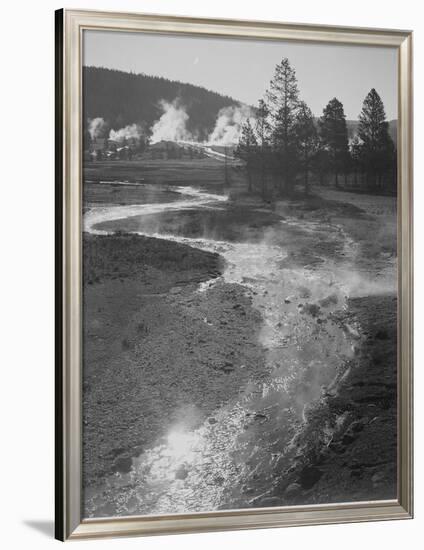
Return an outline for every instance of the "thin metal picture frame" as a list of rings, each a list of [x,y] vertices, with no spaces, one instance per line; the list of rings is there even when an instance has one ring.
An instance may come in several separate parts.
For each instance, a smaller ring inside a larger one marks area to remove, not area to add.
[[[412,174],[412,31],[407,31],[227,20],[74,10],[58,10],[55,16],[56,38],[56,202],[56,384],[56,470],[55,537],[62,540],[261,528],[413,518],[413,341]],[[301,42],[395,47],[398,51],[398,336],[398,498],[394,500],[250,509],[156,516],[117,517],[102,519],[83,519],[81,512],[81,446],[82,290],[81,278],[82,220],[82,85],[82,34],[88,29],[227,38],[294,41]]]

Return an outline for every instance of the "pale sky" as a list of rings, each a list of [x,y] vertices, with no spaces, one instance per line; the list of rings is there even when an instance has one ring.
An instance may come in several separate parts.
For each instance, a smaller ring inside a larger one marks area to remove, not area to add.
[[[395,48],[320,44],[305,44],[289,42],[178,36],[108,31],[84,31],[84,46],[83,63],[87,66],[105,67],[130,72],[147,74],[190,83],[230,96],[237,100],[254,106],[262,97],[273,75],[275,66],[283,57],[287,57],[296,71],[301,99],[305,100],[315,115],[320,116],[324,107],[332,97],[336,97],[343,103],[347,119],[357,119],[362,107],[363,100],[371,88],[375,88],[383,100],[388,120],[397,118],[397,52]]]

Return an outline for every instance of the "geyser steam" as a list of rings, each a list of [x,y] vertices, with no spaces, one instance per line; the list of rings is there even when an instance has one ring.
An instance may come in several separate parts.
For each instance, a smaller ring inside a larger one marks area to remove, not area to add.
[[[138,141],[140,140],[143,134],[141,127],[137,124],[131,124],[133,125],[128,125],[116,131],[112,129],[109,135],[109,139],[116,142],[122,142],[125,140],[134,139]]]
[[[159,120],[155,122],[151,129],[151,143],[156,143],[160,141],[187,141],[192,140],[192,136],[185,126],[189,117],[185,109],[180,103],[178,99],[175,99],[172,103],[162,100],[160,104],[163,113]]]
[[[208,140],[210,144],[221,145],[225,145],[236,144],[239,140],[242,126],[247,118],[254,116],[251,108],[245,104],[239,107],[232,106],[223,108],[219,111],[214,130],[210,135]]]
[[[97,138],[104,137],[104,133],[106,129],[106,123],[102,117],[95,117],[97,118],[89,119],[88,122],[88,129],[91,139],[93,140]]]

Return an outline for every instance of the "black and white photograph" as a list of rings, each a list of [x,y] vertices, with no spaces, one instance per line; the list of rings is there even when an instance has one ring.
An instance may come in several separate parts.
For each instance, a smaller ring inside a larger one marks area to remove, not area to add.
[[[398,242],[397,233],[398,51],[392,47],[92,30],[83,31],[81,144],[82,148],[82,505],[83,517],[149,516],[397,499],[398,483]]]

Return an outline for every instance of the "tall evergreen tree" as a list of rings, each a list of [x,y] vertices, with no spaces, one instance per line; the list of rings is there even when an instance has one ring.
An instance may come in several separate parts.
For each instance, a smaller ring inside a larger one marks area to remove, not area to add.
[[[323,114],[319,121],[320,134],[325,148],[328,150],[331,162],[331,168],[335,175],[336,187],[339,182],[338,177],[341,172],[345,171],[349,156],[348,139],[346,120],[343,105],[337,98],[333,98],[323,110]]]
[[[269,110],[267,105],[264,100],[260,99],[258,105],[255,122],[255,131],[258,147],[258,161],[262,196],[265,200],[267,193],[267,173],[269,162],[269,144],[271,127],[269,121]]]
[[[324,146],[321,139],[318,136],[318,142],[317,149],[312,159],[312,170],[318,177],[320,185],[324,185],[326,181],[327,176],[329,173],[331,168],[330,165],[331,165],[330,156],[328,150]]]
[[[359,135],[355,135],[350,145],[350,154],[352,162],[352,167],[354,174],[354,180],[355,186],[358,182],[358,175],[361,171],[362,165],[362,144],[358,136]]]
[[[362,111],[359,116],[359,124],[358,135],[362,142],[362,155],[366,172],[369,183],[377,185],[383,174],[388,172],[392,168],[394,145],[389,133],[389,126],[386,120],[384,105],[377,91],[373,88],[367,95],[363,103]]]
[[[288,194],[293,190],[296,167],[297,144],[296,127],[296,118],[299,107],[299,94],[295,70],[291,66],[287,58],[283,58],[281,62],[276,66],[274,76],[270,83],[270,87],[267,93],[268,106],[270,111],[272,122],[272,145],[277,158],[276,167],[281,178],[282,187]]]
[[[296,118],[296,131],[298,142],[299,159],[304,175],[304,184],[305,194],[309,194],[309,172],[311,168],[312,160],[318,148],[318,138],[317,131],[312,112],[305,102],[301,101],[299,105],[299,109]]]
[[[235,152],[236,156],[240,158],[246,162],[246,166],[248,179],[248,189],[250,193],[252,189],[253,172],[256,164],[257,145],[257,140],[249,118],[248,118],[242,127],[241,134],[237,148]]]

